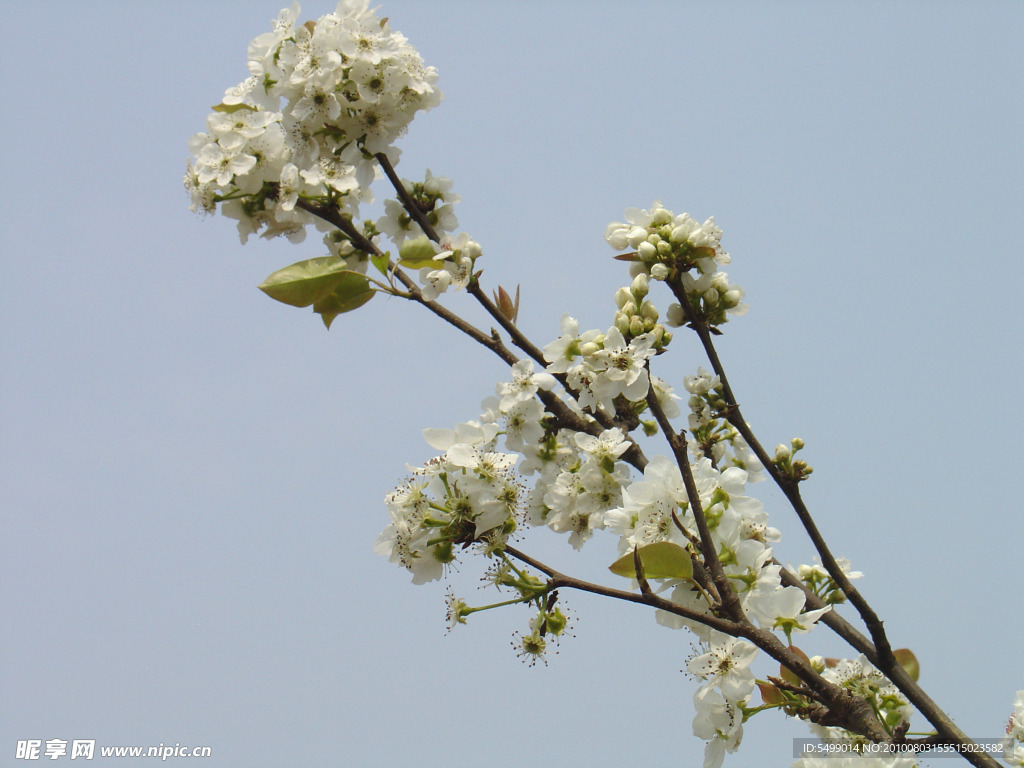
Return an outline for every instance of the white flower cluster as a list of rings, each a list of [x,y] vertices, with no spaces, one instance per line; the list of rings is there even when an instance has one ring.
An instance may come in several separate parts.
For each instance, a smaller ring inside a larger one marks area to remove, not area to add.
[[[917,763],[913,757],[883,757],[863,755],[856,753],[843,753],[843,756],[814,757],[802,758],[792,763],[791,768],[917,768]]]
[[[498,550],[517,525],[543,526],[568,535],[570,543],[578,549],[600,528],[617,535],[621,554],[657,542],[672,542],[691,552],[699,533],[678,465],[667,456],[656,456],[647,464],[642,478],[632,479],[629,465],[620,459],[631,445],[619,427],[594,434],[547,427],[549,417],[538,397],[539,390],[559,391],[551,372],[569,372],[610,347],[630,361],[650,351],[643,339],[633,352],[614,327],[605,334],[590,332],[580,335],[574,319],[565,317],[562,324],[563,336],[545,350],[554,361],[548,372],[536,373],[532,361],[521,361],[512,368],[512,380],[498,385],[479,420],[460,425],[453,431],[429,430],[424,433],[431,445],[444,451],[386,497],[392,521],[378,539],[376,551],[410,570],[416,583],[439,578],[456,556],[456,546],[476,543],[487,551]],[[703,511],[727,576],[735,585],[745,611],[762,626],[786,635],[807,632],[828,608],[805,611],[805,596],[798,587],[782,587],[770,544],[781,537],[770,525],[762,503],[744,494],[749,473],[734,465],[720,471],[707,456],[693,454],[690,460]],[[687,669],[704,680],[696,698],[695,733],[708,739],[709,765],[719,765],[725,752],[735,750],[742,735],[742,709],[753,692],[754,678],[747,668],[757,652],[753,645],[717,633],[699,622],[659,611],[658,622],[674,628],[690,627],[706,646],[706,652],[692,659]],[[711,617],[710,597],[691,580],[652,579],[680,605]],[[601,385],[603,371],[591,363],[591,388],[640,397],[625,378]],[[532,488],[526,491],[520,476],[536,475]],[[647,372],[640,366],[624,365],[614,370]],[[670,390],[663,384],[664,401],[672,406]],[[520,455],[519,476],[512,469]]]
[[[745,495],[748,472],[734,466],[719,472],[710,459],[701,456],[690,461],[705,517],[726,574],[735,588],[747,615],[769,630],[780,630],[786,637],[807,632],[828,608],[805,611],[805,594],[798,588],[781,586],[780,566],[774,563],[770,542],[779,541],[779,532],[768,525],[768,517],[761,502]],[[702,623],[659,610],[658,623],[671,628],[688,627],[702,640],[708,651],[690,662],[688,671],[706,680],[695,698],[694,734],[708,740],[705,767],[720,766],[724,753],[736,750],[742,736],[742,719],[737,714],[753,692],[754,677],[745,670],[757,652],[753,645],[720,634]],[[604,513],[605,527],[620,536],[619,552],[666,540],[685,547],[699,535],[678,464],[664,456],[655,456],[645,468],[643,478],[622,488],[622,506]],[[671,589],[671,602],[711,617],[711,599],[693,580],[664,580],[657,589]]]
[[[455,547],[481,542],[486,546],[499,547],[515,528],[520,517],[524,490],[513,471],[518,456],[493,451],[498,428],[494,423],[467,422],[457,426],[455,430],[426,430],[428,444],[445,452],[421,468],[413,469],[413,475],[385,497],[392,523],[378,537],[375,551],[413,573],[413,583],[420,584],[439,579],[456,558]]]
[[[1008,748],[1008,752],[1004,755],[1004,759],[1010,766],[1024,766],[1024,690],[1020,690],[1016,694],[1014,702],[1014,711],[1007,724],[1006,733],[1011,742]]]
[[[248,47],[249,78],[227,92],[207,121],[207,131],[193,136],[185,182],[193,209],[211,213],[220,201],[225,214],[238,219],[243,243],[248,235],[265,229],[264,236],[283,234],[300,241],[313,217],[295,206],[300,196],[321,199],[339,208],[354,211],[359,202],[372,200],[369,188],[375,174],[372,155],[380,151],[397,160],[397,150],[392,146],[418,111],[430,109],[441,101],[435,69],[427,67],[407,39],[368,9],[368,0],[340,0],[335,12],[298,26],[299,3],[281,11],[270,32],[258,36]]]
[[[627,208],[625,212],[626,222],[614,222],[608,226],[604,237],[615,250],[635,249],[630,257],[635,272],[644,272],[653,279],[667,282],[685,295],[692,308],[704,322],[713,326],[726,322],[728,315],[743,315],[748,307],[742,302],[744,295],[742,288],[730,282],[726,273],[718,271],[718,266],[730,263],[730,256],[721,247],[722,232],[711,217],[701,223],[686,213],[677,216],[655,201],[650,210]],[[669,326],[679,326],[686,322],[687,314],[680,303],[669,305],[666,316]]]
[[[420,270],[420,279],[423,297],[428,300],[433,300],[450,289],[465,289],[472,278],[475,261],[483,254],[480,245],[465,233],[461,233],[453,238],[446,235],[435,248],[437,252],[433,257],[436,266],[425,267]]]
[[[593,329],[580,335],[577,320],[566,314],[561,319],[561,336],[544,347],[543,352],[548,363],[547,372],[566,374],[568,385],[579,393],[578,402],[581,408],[593,410],[600,406],[609,414],[615,414],[614,399],[622,394],[629,401],[643,400],[649,391],[651,382],[645,363],[655,354],[656,334],[644,333],[627,342],[620,329],[614,325],[604,333]]]
[[[892,731],[902,722],[909,722],[914,709],[904,695],[862,654],[855,659],[832,660],[822,672],[822,677],[850,691],[855,695],[870,702],[879,719]],[[824,740],[868,744],[864,738],[843,729],[810,724],[811,728]]]
[[[687,671],[705,680],[694,696],[695,716],[693,723],[693,734],[708,742],[705,749],[705,768],[721,766],[726,752],[734,752],[739,746],[743,733],[743,718],[740,706],[751,694],[755,683],[754,677],[748,668],[758,653],[757,648],[748,642],[711,630],[707,639],[707,651],[691,659],[687,666]]]
[[[513,366],[513,381],[496,386],[498,397],[486,399],[481,420],[461,423],[454,430],[426,429],[423,434],[429,445],[445,453],[430,461],[385,497],[392,521],[379,537],[374,551],[407,568],[417,584],[441,578],[445,568],[456,560],[455,546],[481,542],[485,548],[499,548],[526,517],[526,491],[514,469],[519,455],[496,452],[498,437],[503,434],[508,449],[520,451],[542,439],[544,410],[535,396],[540,388],[551,389],[556,383],[549,374],[534,373],[531,361],[522,361]]]

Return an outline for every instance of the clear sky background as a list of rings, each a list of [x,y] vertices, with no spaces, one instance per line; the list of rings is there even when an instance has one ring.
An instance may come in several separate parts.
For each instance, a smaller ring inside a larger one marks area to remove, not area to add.
[[[11,765],[18,739],[95,739],[98,745],[211,745],[210,768],[265,766],[699,766],[704,744],[691,736],[693,680],[682,674],[692,637],[657,626],[648,611],[581,595],[565,595],[577,628],[547,667],[526,668],[508,646],[527,612],[486,612],[446,637],[442,585],[418,586],[371,551],[387,516],[381,499],[405,469],[430,457],[419,430],[475,418],[503,367],[415,307],[381,297],[326,331],[317,316],[270,301],[254,287],[275,268],[326,252],[318,239],[239,244],[232,220],[191,215],[182,185],[188,141],[227,87],[245,77],[245,44],[267,28],[284,1],[3,3],[0,223],[0,520],[0,764]],[[815,473],[804,492],[833,548],[866,574],[859,586],[883,617],[894,643],[917,652],[924,686],[972,737],[999,736],[1023,681],[1021,439],[1024,132],[1023,4],[1000,2],[920,3],[388,2],[381,9],[439,70],[445,103],[412,123],[399,172],[420,178],[425,168],[454,178],[461,226],[483,244],[486,285],[523,285],[521,326],[541,345],[557,335],[560,314],[570,310],[585,328],[609,326],[613,291],[627,279],[602,237],[606,224],[658,198],[673,211],[716,217],[751,311],[728,325],[719,347],[747,416],[767,446],[801,435]],[[789,766],[792,740],[807,729],[768,712],[747,723],[744,746],[725,765]],[[562,570],[601,579],[615,546],[607,535],[582,554],[543,530],[522,545]],[[813,557],[779,494],[755,485],[784,536],[776,555],[795,565]],[[688,341],[660,360],[658,373],[677,387],[702,361]],[[802,641],[809,653],[843,653],[825,628]],[[459,594],[483,603],[471,564],[454,579]],[[305,2],[304,19],[333,11],[333,2]],[[466,296],[444,300],[475,318]]]

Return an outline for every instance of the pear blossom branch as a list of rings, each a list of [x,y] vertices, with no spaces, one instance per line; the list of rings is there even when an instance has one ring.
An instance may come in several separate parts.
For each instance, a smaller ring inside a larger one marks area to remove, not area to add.
[[[726,402],[725,417],[740,434],[790,502],[829,574],[860,614],[872,637],[872,643],[832,610],[825,614],[820,619],[867,658],[893,683],[935,728],[943,743],[967,746],[961,753],[972,765],[993,767],[999,764],[977,746],[921,688],[896,660],[880,619],[865,599],[853,585],[836,560],[802,499],[796,480],[781,473],[747,424],[743,416],[711,337],[710,328],[698,318],[678,279],[668,283],[683,308],[688,324],[698,336],[715,373],[719,377]],[[781,575],[786,586],[798,586],[805,591],[807,606],[812,609],[824,607],[825,603],[807,589],[798,577],[783,568]]]
[[[683,431],[676,432],[664,411],[652,387],[648,390],[647,401],[649,407],[670,446],[682,476],[687,495],[697,526],[706,567],[710,573],[721,600],[721,605],[726,614],[741,625],[750,624],[743,610],[738,597],[727,577],[718,556],[717,549],[708,527],[690,465],[688,450]]]
[[[786,646],[769,630],[756,628],[746,616],[736,593],[725,574],[707,524],[691,469],[684,430],[675,431],[652,388],[647,395],[648,405],[667,439],[682,475],[688,498],[700,535],[706,565],[721,596],[722,610],[737,624],[732,636],[746,638],[798,675],[827,706],[827,712],[821,713],[822,718],[876,741],[883,741],[888,737],[867,701],[826,680],[805,661]]]
[[[470,279],[466,289],[484,309],[508,334],[513,344],[542,367],[548,365],[543,353],[487,295],[482,288],[479,279],[479,275],[475,274]],[[440,237],[427,218],[421,205],[414,199],[397,174],[389,158],[383,153],[377,153],[375,157],[394,189],[405,210],[431,241],[441,244]],[[640,447],[632,437],[627,436],[630,446],[624,459],[642,471],[647,462]],[[606,430],[615,426],[613,419],[598,408],[592,415]],[[576,398],[577,396],[568,385],[564,374],[556,374],[555,377],[569,394]]]
[[[801,497],[796,480],[783,475],[777,468],[744,419],[712,339],[710,329],[697,315],[678,277],[668,280],[669,286],[682,307],[688,324],[697,335],[714,370],[720,381],[727,404],[724,415],[729,422],[740,434],[790,502],[820,557],[823,565],[831,577],[858,611],[870,633],[876,649],[880,669],[885,672],[898,665],[880,619],[840,567]]]
[[[791,670],[805,683],[809,692],[822,702],[827,711],[822,712],[823,723],[837,725],[862,735],[876,742],[888,741],[889,736],[878,721],[869,703],[839,686],[824,679],[802,658],[787,647],[771,632],[755,627],[747,621],[741,622],[700,613],[676,604],[647,590],[638,593],[616,589],[568,576],[506,544],[504,549],[506,553],[544,573],[548,578],[548,588],[552,590],[564,588],[574,589],[629,602],[645,605],[695,621],[732,636],[749,640],[771,657]]]
[[[890,740],[866,701],[827,681],[768,630],[756,628],[745,615],[718,558],[690,468],[684,431],[675,432],[654,392],[648,392],[647,403],[669,442],[681,472],[698,529],[708,572],[721,602],[720,610],[732,619],[703,614],[676,604],[645,589],[639,594],[607,587],[567,576],[508,546],[506,552],[549,576],[549,590],[565,587],[650,606],[748,640],[796,674],[822,706],[816,715],[823,724],[837,725],[877,741]],[[750,429],[746,426],[706,327],[693,317],[690,322],[707,350],[712,365],[721,380],[729,407],[726,417],[739,432],[789,498],[801,518],[810,520],[810,534],[827,569],[830,558],[839,577],[830,570],[830,575],[854,603],[851,592],[842,586],[849,581],[830,554],[801,500],[796,483],[781,475]],[[894,660],[888,669],[873,644],[832,611],[821,619],[880,668],[937,729],[939,743],[962,744],[972,743]],[[389,269],[407,290],[409,297],[499,356],[509,366],[520,359],[504,345],[496,331],[488,335],[438,303],[426,300],[418,286],[396,265],[389,261]],[[359,250],[378,256],[384,254],[334,207],[300,199],[296,205],[340,228]],[[593,434],[601,432],[597,424],[578,418],[556,394],[541,389],[537,394],[562,423],[572,429]],[[494,305],[490,314],[508,331],[522,338],[524,344],[516,344],[530,355],[529,342]],[[622,456],[641,471],[647,462],[634,442],[631,455]],[[983,753],[964,753],[972,764],[988,767],[996,764]],[[474,279],[469,290],[486,309],[491,303]],[[783,582],[806,589],[796,576],[783,570]],[[825,604],[810,592],[806,605],[813,609]]]
[[[735,635],[740,628],[739,624],[731,620],[701,613],[677,604],[649,591],[639,593],[608,587],[566,575],[509,545],[505,545],[503,551],[548,576],[550,589],[568,588],[634,603],[646,605],[700,623],[727,634]]]
[[[437,302],[426,299],[418,285],[395,263],[389,259],[388,272],[396,277],[408,291],[405,297],[420,304],[437,316],[494,353],[511,367],[520,360],[502,341],[495,330],[489,335]],[[300,198],[296,203],[296,207],[300,208],[336,227],[351,239],[355,248],[378,257],[385,255],[373,242],[361,234],[349,218],[342,216],[337,207],[323,204]],[[560,424],[579,432],[583,432],[597,436],[608,424],[589,422],[573,412],[557,394],[541,389],[536,393],[546,407],[556,418]],[[648,461],[637,443],[629,437],[631,445],[622,458],[641,471]],[[491,301],[480,291],[478,298],[487,306]],[[525,340],[524,336],[516,329],[517,335]],[[494,307],[496,317],[501,313]],[[533,346],[527,339],[526,345]]]
[[[422,292],[415,282],[390,260],[388,266],[389,273],[394,275],[408,291],[408,298],[422,305],[439,317],[493,352],[511,367],[520,359],[506,347],[496,335],[488,335],[438,303],[424,298]],[[300,199],[295,205],[333,225],[351,239],[354,246],[361,251],[378,257],[385,255],[374,243],[359,233],[350,220],[342,216],[337,208]]]
[[[374,155],[399,197],[404,208],[410,216],[419,226],[425,235],[435,243],[440,243],[440,238],[436,231],[427,219],[423,210],[417,202],[410,194],[398,176],[392,164],[384,152],[380,152]]]

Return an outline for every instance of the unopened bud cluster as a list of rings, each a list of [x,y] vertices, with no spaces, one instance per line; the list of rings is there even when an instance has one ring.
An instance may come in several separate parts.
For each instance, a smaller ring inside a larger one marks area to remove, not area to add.
[[[617,309],[615,316],[614,323],[625,339],[629,340],[647,333],[652,333],[654,340],[653,347],[658,350],[670,344],[672,336],[658,321],[660,313],[647,297],[649,290],[649,279],[646,273],[641,272],[635,276],[630,286],[620,288],[616,293],[614,298]]]
[[[760,462],[740,434],[725,417],[728,405],[724,392],[724,387],[718,375],[714,375],[699,367],[697,374],[683,377],[684,386],[689,394],[688,403],[689,408],[688,423],[690,434],[691,449],[695,454],[709,457],[721,468],[732,466],[748,471],[751,482],[762,479]]]
[[[798,567],[797,574],[806,587],[825,602],[831,604],[839,604],[846,601],[846,596],[826,570],[819,562],[813,565],[802,564]],[[862,572],[850,570],[850,560],[839,556],[836,563],[848,579],[856,579],[862,576]]]
[[[806,479],[814,470],[805,461],[795,458],[796,454],[804,448],[804,441],[799,438],[792,438],[790,447],[780,444],[776,446],[772,462],[782,476],[797,482]]]
[[[718,271],[718,266],[730,263],[730,256],[721,247],[721,230],[710,217],[701,224],[686,213],[676,216],[656,201],[649,211],[631,208],[625,210],[626,222],[614,222],[606,229],[605,238],[616,251],[634,247],[634,253],[619,257],[633,262],[632,271],[670,284],[678,299],[684,297],[690,306],[689,312],[680,304],[671,304],[665,318],[669,326],[679,326],[693,319],[710,326],[724,324],[729,314],[740,316],[747,310],[742,301],[745,292],[738,285],[729,282],[727,273]]]
[[[683,380],[685,388],[690,395],[688,402],[691,412],[689,416],[689,426],[691,430],[697,430],[707,426],[724,410],[727,404],[724,394],[724,388],[718,375],[713,376],[703,368],[699,368],[697,375],[687,376]]]

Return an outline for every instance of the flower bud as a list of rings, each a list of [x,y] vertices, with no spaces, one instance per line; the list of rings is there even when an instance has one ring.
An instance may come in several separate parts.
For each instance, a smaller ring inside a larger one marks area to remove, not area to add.
[[[628,230],[624,224],[618,223],[613,223],[606,229],[605,238],[613,249],[618,250],[624,250],[629,244]]]
[[[739,304],[743,297],[743,295],[741,291],[735,289],[731,289],[722,294],[723,304],[728,308],[734,307]]]
[[[671,303],[667,309],[666,314],[666,323],[672,327],[678,327],[682,325],[686,319],[684,311],[682,307],[679,303]]]
[[[631,246],[635,248],[648,237],[648,232],[646,228],[635,226],[629,230],[628,236],[628,240]]]
[[[429,176],[423,183],[423,191],[428,195],[434,197],[438,196],[440,194],[441,190],[439,183],[439,179],[437,177]]]
[[[685,376],[683,380],[684,388],[690,393],[697,396],[702,395],[708,392],[710,387],[710,382],[705,376],[690,376]]]
[[[625,287],[621,287],[615,292],[614,301],[617,308],[622,309],[625,305],[627,303],[632,301],[633,297],[629,289]]]
[[[673,220],[673,214],[662,206],[651,210],[652,225],[659,227],[669,223]]]
[[[657,263],[650,268],[650,274],[652,279],[663,281],[668,277],[669,269],[665,264]]]
[[[643,273],[636,275],[633,281],[630,289],[634,297],[638,300],[642,300],[649,292],[649,284],[647,275]]]
[[[791,457],[791,449],[782,444],[778,444],[775,449],[775,453],[774,455],[775,461],[788,461]]]
[[[637,250],[640,257],[645,261],[654,259],[657,254],[657,247],[649,241],[644,241],[638,245]]]
[[[644,263],[640,262],[631,262],[629,266],[628,273],[631,279],[637,275],[641,273],[646,273],[646,267]]]

